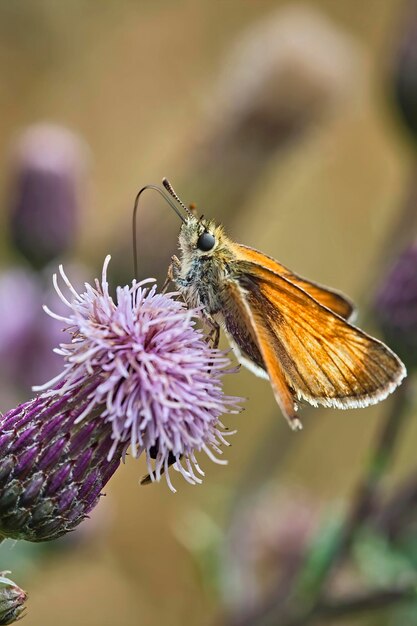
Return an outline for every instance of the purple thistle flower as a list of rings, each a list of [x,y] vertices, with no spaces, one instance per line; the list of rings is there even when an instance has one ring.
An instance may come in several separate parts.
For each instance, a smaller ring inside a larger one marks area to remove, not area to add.
[[[388,341],[408,367],[412,368],[417,366],[417,241],[411,245],[399,256],[386,276],[377,294],[375,301],[375,312]]]
[[[148,287],[152,279],[117,288],[115,300],[109,293],[107,279],[108,256],[100,282],[96,279],[95,288],[86,283],[84,293],[78,294],[60,266],[60,273],[69,293],[69,300],[62,292],[54,275],[55,290],[70,311],[66,317],[47,311],[51,315],[65,324],[73,339],[55,351],[66,359],[62,374],[36,390],[44,392],[0,417],[0,536],[39,542],[56,538],[75,528],[95,506],[102,490],[119,465],[129,446],[135,458],[145,453],[149,470],[149,480],[159,480],[164,472],[170,487],[174,492],[168,470],[172,464],[190,484],[200,483],[202,474],[194,453],[202,450],[217,463],[221,444],[227,444],[225,429],[219,419],[222,413],[237,413],[239,398],[225,396],[221,386],[221,376],[228,371],[230,361],[224,352],[210,348],[203,332],[195,327],[197,311],[189,310],[171,294],[157,294],[155,285]]]
[[[109,293],[106,270],[111,257],[107,257],[104,264],[101,284],[97,279],[94,288],[86,283],[86,291],[78,295],[60,265],[60,274],[69,292],[69,300],[62,292],[54,275],[54,287],[69,310],[68,316],[56,315],[46,308],[48,313],[65,324],[72,332],[72,343],[61,345],[57,352],[64,357],[66,364],[61,374],[36,390],[45,392],[44,397],[67,397],[88,386],[85,406],[76,419],[77,424],[90,420],[92,415],[99,415],[103,423],[111,426],[113,445],[107,453],[108,461],[112,460],[122,444],[136,458],[145,452],[150,480],[159,481],[163,472],[173,492],[168,469],[172,464],[190,484],[201,483],[202,473],[194,453],[203,450],[214,462],[225,463],[217,458],[222,444],[227,444],[225,429],[219,418],[224,413],[237,413],[239,398],[227,396],[222,391],[221,378],[224,373],[231,372],[229,359],[224,352],[210,348],[202,331],[194,327],[198,311],[187,309],[184,303],[174,299],[174,294],[158,294],[155,286],[147,287],[153,280],[133,281],[132,286],[118,287],[115,301]]]

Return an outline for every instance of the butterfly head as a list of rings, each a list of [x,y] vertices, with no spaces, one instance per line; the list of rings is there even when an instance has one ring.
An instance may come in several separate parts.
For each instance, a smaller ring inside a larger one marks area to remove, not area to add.
[[[222,227],[217,225],[212,221],[202,217],[198,219],[194,217],[190,217],[182,224],[179,236],[179,244],[184,256],[201,257],[211,257],[222,245],[224,241],[224,235]]]
[[[224,263],[226,259],[230,256],[230,242],[224,233],[223,228],[212,221],[206,219],[202,216],[198,218],[195,212],[196,210],[194,205],[187,207],[180,199],[167,179],[163,179],[163,185],[166,190],[176,201],[183,211],[183,213],[179,215],[182,221],[182,224],[179,236],[179,244],[182,254],[183,268],[194,267],[210,259],[216,260],[218,264]],[[178,213],[178,208],[173,209]]]

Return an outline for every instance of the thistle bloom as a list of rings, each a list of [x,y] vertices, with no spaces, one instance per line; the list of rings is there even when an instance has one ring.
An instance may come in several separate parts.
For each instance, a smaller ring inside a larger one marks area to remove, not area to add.
[[[94,288],[87,284],[85,293],[77,294],[60,265],[60,274],[70,293],[71,301],[61,291],[55,275],[54,284],[58,294],[69,309],[69,316],[60,316],[46,309],[51,316],[60,320],[72,330],[73,338],[71,344],[62,344],[58,352],[64,357],[66,364],[61,374],[38,390],[51,389],[46,395],[55,397],[73,393],[87,384],[89,388],[84,409],[76,419],[81,422],[93,413],[98,412],[104,423],[111,423],[113,444],[108,454],[109,461],[120,443],[130,446],[134,458],[145,452],[151,480],[158,480],[164,471],[171,489],[168,469],[171,464],[192,484],[202,481],[196,474],[203,475],[195,457],[195,451],[202,450],[215,461],[219,461],[213,453],[220,453],[220,444],[227,444],[223,425],[218,419],[223,412],[236,412],[238,398],[224,396],[222,391],[220,377],[231,363],[223,352],[209,348],[202,332],[195,328],[196,311],[188,311],[183,303],[174,299],[172,294],[157,294],[155,284],[150,289],[146,287],[153,279],[133,283],[131,287],[117,288],[115,302],[110,294],[107,279],[107,268],[111,257],[107,257],[104,265],[101,284],[97,281]],[[155,469],[151,465],[151,459],[155,459]]]
[[[194,327],[198,311],[188,311],[183,303],[173,298],[173,294],[157,294],[155,284],[150,289],[146,287],[153,279],[133,283],[132,287],[117,288],[116,303],[109,293],[106,273],[110,257],[104,263],[101,286],[97,280],[95,289],[86,284],[86,292],[80,295],[73,288],[61,266],[60,273],[72,296],[72,301],[67,300],[54,278],[55,289],[71,311],[67,317],[55,316],[74,330],[72,344],[62,344],[59,352],[67,362],[62,374],[46,385],[64,381],[59,390],[51,389],[50,395],[70,393],[84,380],[93,381],[93,390],[88,393],[88,404],[78,420],[82,420],[93,411],[99,410],[104,421],[111,423],[114,443],[110,456],[121,441],[130,446],[134,458],[145,451],[151,480],[158,480],[164,470],[171,488],[167,469],[172,463],[190,483],[201,482],[194,470],[203,475],[195,458],[194,451],[203,450],[211,459],[220,462],[213,453],[221,453],[220,446],[227,443],[224,428],[219,419],[221,413],[237,411],[238,398],[225,396],[221,387],[221,375],[227,371],[230,361],[224,353],[209,347],[202,332]],[[151,459],[156,459],[154,471],[151,466]],[[182,456],[186,467],[181,464]]]

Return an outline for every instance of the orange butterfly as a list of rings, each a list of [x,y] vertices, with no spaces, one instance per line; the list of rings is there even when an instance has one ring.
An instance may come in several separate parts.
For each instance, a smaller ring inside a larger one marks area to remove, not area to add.
[[[214,342],[217,346],[220,327],[224,330],[239,361],[258,375],[270,380],[277,403],[293,429],[301,428],[301,423],[297,416],[298,401],[303,400],[315,406],[321,405],[343,409],[363,407],[380,402],[397,387],[406,375],[405,367],[399,358],[384,344],[365,333],[350,322],[355,307],[344,295],[298,276],[271,258],[256,250],[234,242],[226,236],[221,226],[203,218],[198,219],[179,199],[169,182],[164,179],[164,186],[186,212],[186,218],[169,202],[183,221],[179,236],[181,259],[173,257],[169,275],[175,282],[190,307],[203,307],[206,320],[213,330]]]

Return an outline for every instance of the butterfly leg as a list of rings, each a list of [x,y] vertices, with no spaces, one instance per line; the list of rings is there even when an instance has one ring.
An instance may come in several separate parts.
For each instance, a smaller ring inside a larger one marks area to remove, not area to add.
[[[219,344],[220,336],[220,327],[218,323],[213,320],[210,322],[213,324],[211,332],[209,334],[209,338],[211,341],[211,346],[213,349],[217,349]]]
[[[178,270],[180,266],[180,261],[177,256],[175,256],[175,255],[171,257],[171,263],[170,263],[167,271],[167,275],[162,287],[162,293],[165,293],[167,289],[170,282],[174,281],[176,276],[176,270]]]
[[[204,321],[210,330],[207,337],[208,342],[210,342],[213,349],[217,349],[219,344],[220,336],[220,326],[210,314],[203,310],[202,314]]]
[[[159,451],[158,440],[149,450],[149,455],[151,459],[157,459]],[[151,484],[153,481],[149,473],[140,479],[140,484],[143,485]],[[169,451],[168,462],[168,468],[175,464],[177,460],[175,456]],[[160,471],[161,477],[165,473],[165,469],[163,466]],[[179,459],[183,458],[180,454]]]

